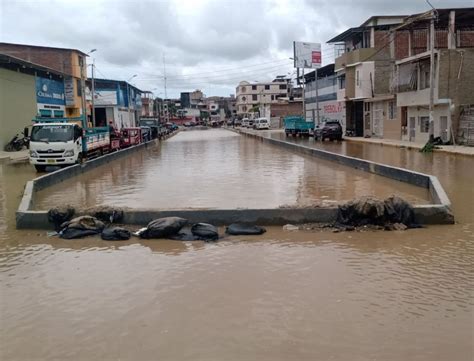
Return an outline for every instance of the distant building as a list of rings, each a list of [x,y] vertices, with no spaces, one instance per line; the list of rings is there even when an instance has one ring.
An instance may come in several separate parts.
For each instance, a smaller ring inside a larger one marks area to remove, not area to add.
[[[86,65],[86,54],[76,49],[60,48],[40,46],[27,45],[7,43],[0,43],[0,53],[24,60],[24,61],[51,69],[60,74],[64,74],[65,112],[65,117],[79,117],[83,112],[84,107],[83,84],[87,76]]]
[[[283,77],[278,77],[271,82],[265,83],[252,83],[245,81],[240,82],[236,89],[236,114],[241,117],[251,116],[256,109],[261,105],[277,103],[279,98],[288,96],[291,92],[292,85],[290,79]]]
[[[141,116],[148,117],[152,117],[156,115],[156,111],[154,101],[154,97],[152,92],[150,91],[144,91],[141,96],[141,105],[142,103],[141,112]]]

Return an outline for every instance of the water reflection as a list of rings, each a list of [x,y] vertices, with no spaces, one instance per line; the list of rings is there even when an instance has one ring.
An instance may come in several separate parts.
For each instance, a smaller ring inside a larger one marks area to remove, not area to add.
[[[428,192],[423,189],[311,157],[294,153],[247,138],[225,130],[183,132],[163,143],[160,148],[137,153],[85,174],[38,193],[35,202],[37,209],[49,208],[53,204],[69,203],[86,207],[105,204],[119,206],[168,209],[197,208],[272,208],[284,205],[299,205],[304,206],[346,200],[362,195],[373,195],[384,197],[396,193],[415,203],[425,203],[429,198]]]

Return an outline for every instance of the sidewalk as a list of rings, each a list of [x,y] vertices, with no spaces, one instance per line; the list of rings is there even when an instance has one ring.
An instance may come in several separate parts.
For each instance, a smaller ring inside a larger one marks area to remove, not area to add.
[[[344,140],[350,142],[355,142],[376,144],[384,146],[392,146],[400,148],[414,149],[419,150],[424,147],[425,143],[417,143],[406,141],[386,139],[369,138],[355,137],[344,137]],[[474,156],[474,147],[463,146],[459,145],[446,145],[444,146],[436,146],[440,149],[435,149],[434,152],[443,152],[447,153],[463,155],[468,156]]]
[[[23,149],[23,150],[15,152],[10,152],[0,151],[0,163],[19,162],[28,161],[29,154],[29,150],[27,149]]]

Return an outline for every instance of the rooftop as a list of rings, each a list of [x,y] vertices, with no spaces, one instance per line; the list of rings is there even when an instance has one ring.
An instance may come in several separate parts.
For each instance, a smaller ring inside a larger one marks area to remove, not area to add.
[[[24,44],[8,43],[4,42],[0,42],[0,47],[5,45],[10,46],[23,47],[36,48],[52,50],[69,51],[74,51],[80,53],[85,56],[89,56],[87,54],[77,49],[69,48],[51,47],[47,46],[43,46]]]

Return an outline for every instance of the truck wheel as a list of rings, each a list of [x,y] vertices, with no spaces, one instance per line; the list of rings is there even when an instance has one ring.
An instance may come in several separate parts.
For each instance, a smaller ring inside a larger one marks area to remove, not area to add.
[[[45,170],[46,166],[42,165],[34,165],[35,168],[37,172],[45,172]]]

